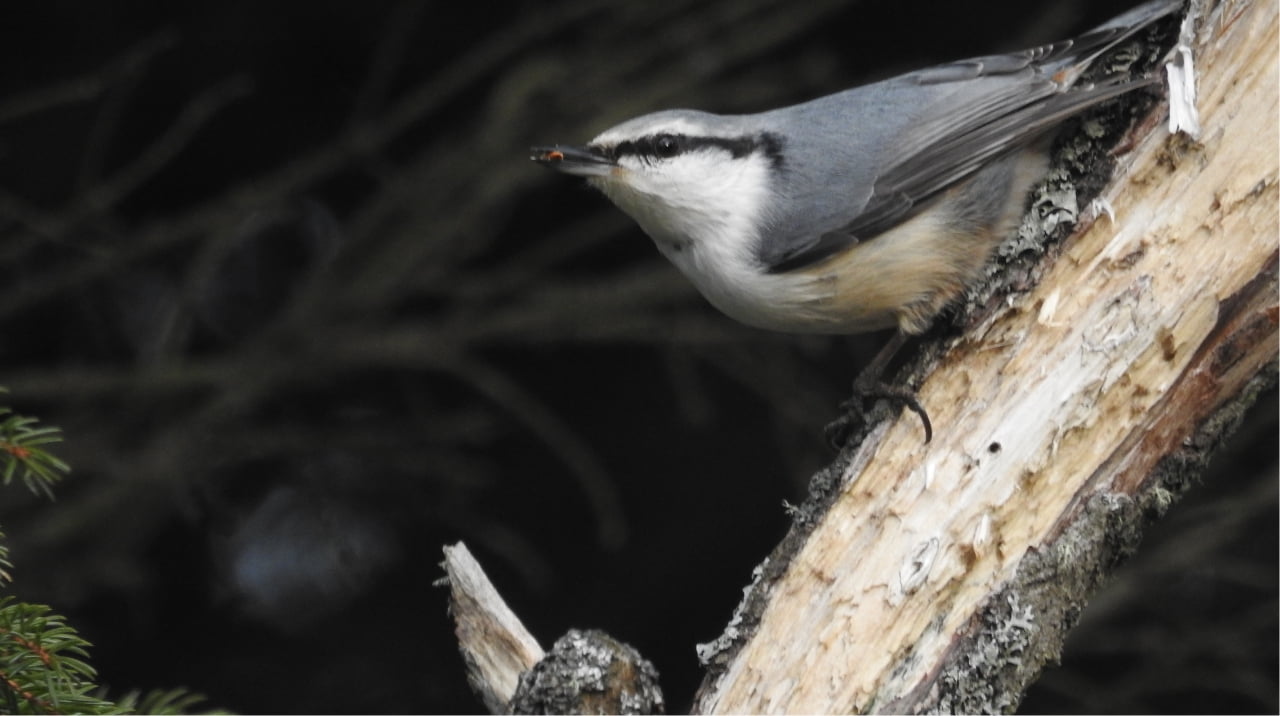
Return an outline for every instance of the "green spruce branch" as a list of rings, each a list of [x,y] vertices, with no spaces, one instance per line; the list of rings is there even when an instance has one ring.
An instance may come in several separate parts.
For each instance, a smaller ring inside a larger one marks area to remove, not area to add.
[[[38,419],[15,414],[7,406],[0,406],[0,480],[7,487],[17,475],[32,492],[53,498],[52,487],[70,471],[69,466],[44,449],[45,445],[62,441],[61,430],[55,427],[37,427]],[[8,393],[7,389],[0,387],[0,393]]]
[[[0,714],[49,714],[72,713],[95,714],[188,714],[204,699],[184,689],[159,690],[146,693],[131,692],[114,701],[107,698],[105,690],[96,683],[97,673],[88,661],[89,643],[47,606],[22,602],[10,596],[0,598]],[[0,482],[6,487],[17,479],[35,494],[53,498],[53,487],[70,472],[69,466],[47,451],[45,446],[63,440],[59,427],[39,427],[37,419],[15,414],[7,406],[0,406]],[[3,535],[0,531],[0,587],[12,580],[10,559]]]

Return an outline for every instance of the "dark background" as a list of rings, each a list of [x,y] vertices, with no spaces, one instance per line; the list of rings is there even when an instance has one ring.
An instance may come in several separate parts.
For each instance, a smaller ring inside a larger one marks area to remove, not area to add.
[[[52,504],[6,489],[0,515],[16,564],[14,593],[65,611],[94,644],[93,659],[113,691],[184,684],[208,695],[211,705],[247,712],[429,712],[474,710],[438,586],[440,545],[464,539],[544,647],[571,627],[602,628],[638,647],[661,671],[671,710],[685,709],[700,676],[693,646],[719,635],[755,565],[787,529],[782,501],[800,502],[808,475],[833,457],[820,435],[860,364],[883,338],[783,337],[737,326],[709,309],[622,214],[572,180],[539,170],[526,159],[529,144],[582,141],[625,117],[676,105],[726,112],[767,109],[922,65],[1070,36],[1126,7],[1108,2],[985,3],[712,1],[659,3],[151,2],[26,3],[0,30],[0,380],[13,407],[66,430],[59,452],[75,469]],[[1211,475],[1154,530],[1140,553],[1095,600],[1063,657],[1023,703],[1030,712],[1276,711],[1276,414],[1274,393],[1265,396]]]

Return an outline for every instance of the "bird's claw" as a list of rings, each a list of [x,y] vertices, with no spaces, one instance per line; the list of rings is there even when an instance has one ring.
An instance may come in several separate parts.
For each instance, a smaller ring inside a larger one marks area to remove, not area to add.
[[[878,382],[866,382],[859,380],[854,383],[852,396],[840,404],[841,416],[824,427],[825,436],[834,449],[840,449],[848,439],[854,426],[860,424],[870,424],[870,415],[868,404],[881,399],[897,404],[910,410],[919,416],[924,427],[926,444],[931,441],[933,432],[930,417],[911,390]]]

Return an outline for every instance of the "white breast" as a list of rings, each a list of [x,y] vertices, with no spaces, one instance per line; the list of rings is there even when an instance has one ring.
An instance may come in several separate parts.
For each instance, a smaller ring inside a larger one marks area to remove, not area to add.
[[[676,265],[715,307],[744,324],[787,331],[785,305],[795,282],[765,273],[754,252],[763,208],[769,204],[769,159],[758,154],[730,160],[725,152],[710,150],[687,153],[657,169],[634,159],[634,167],[623,162],[610,177],[595,178],[590,181],[636,221],[669,260]]]

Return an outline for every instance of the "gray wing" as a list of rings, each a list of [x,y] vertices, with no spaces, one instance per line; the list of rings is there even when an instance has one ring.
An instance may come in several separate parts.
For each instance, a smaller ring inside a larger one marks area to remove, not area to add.
[[[887,92],[909,92],[928,103],[915,118],[891,138],[896,161],[881,168],[874,176],[869,197],[854,217],[830,231],[773,244],[773,251],[762,251],[761,259],[772,273],[790,271],[818,262],[856,242],[868,240],[907,219],[925,201],[966,178],[996,158],[1027,145],[1066,118],[1113,97],[1154,82],[1157,78],[1119,78],[1108,83],[1085,87],[1070,86],[1093,58],[1181,4],[1178,0],[1158,0],[1138,8],[1081,37],[1016,53],[978,58],[942,65],[894,78],[883,83]]]
[[[919,133],[926,139],[916,151],[905,152],[903,161],[883,171],[876,180],[871,198],[860,215],[839,231],[856,237],[871,238],[905,219],[920,203],[969,176],[994,159],[1026,145],[1070,116],[1113,97],[1154,82],[1154,77],[1060,93],[1051,82],[1016,84],[1011,94],[995,93],[977,106],[964,107],[975,115],[969,123],[960,124],[942,117],[941,122],[953,124],[948,131],[930,131],[938,128],[921,127]],[[1034,98],[1031,103],[1010,107],[1011,100],[1024,100]]]

